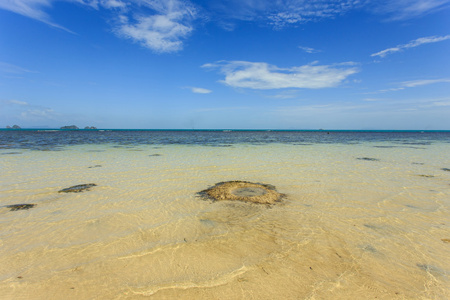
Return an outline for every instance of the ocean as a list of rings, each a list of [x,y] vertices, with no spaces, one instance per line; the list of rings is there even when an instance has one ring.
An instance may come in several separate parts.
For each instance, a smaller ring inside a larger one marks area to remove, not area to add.
[[[450,131],[333,131],[139,130],[0,130],[0,299],[450,299]],[[271,185],[285,197],[273,205],[257,204],[238,201],[214,201],[201,196],[200,192],[218,183],[236,180]],[[63,189],[82,184],[92,184],[85,191],[62,193]]]

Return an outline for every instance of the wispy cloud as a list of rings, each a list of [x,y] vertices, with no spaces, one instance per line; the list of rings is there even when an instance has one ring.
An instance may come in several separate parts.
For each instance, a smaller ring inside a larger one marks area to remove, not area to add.
[[[308,54],[323,52],[320,50],[314,49],[314,48],[302,46],[299,46],[297,47],[305,52],[310,53]]]
[[[376,93],[382,93],[396,91],[404,90],[408,88],[410,88],[427,85],[439,83],[450,83],[450,78],[443,78],[439,79],[425,79],[409,81],[405,81],[398,84],[398,87],[387,89],[380,90],[377,92],[373,92]]]
[[[4,0],[0,2],[0,9],[8,10],[21,15],[40,21],[48,25],[68,32],[74,34],[74,32],[60,25],[53,22],[50,17],[44,10],[51,9],[53,0]]]
[[[297,67],[282,68],[263,62],[229,61],[220,61],[215,63],[202,65],[205,68],[217,68],[225,75],[225,79],[220,82],[232,87],[256,89],[264,90],[271,89],[294,88],[300,88],[317,89],[321,88],[334,87],[340,84],[349,76],[360,71],[354,63],[346,63],[331,65],[318,65],[314,63]]]
[[[38,73],[35,71],[29,70],[25,68],[19,66],[4,62],[0,62],[0,72],[5,73],[17,74],[32,73]]]
[[[286,26],[309,22],[310,21],[317,21],[326,18],[332,18],[342,14],[350,10],[361,6],[361,1],[349,0],[279,0],[275,1],[271,0],[216,0],[207,4],[207,10],[214,15],[214,19],[235,19],[249,21],[260,21],[269,24],[278,29]]]
[[[450,78],[441,78],[443,79],[420,80],[408,81],[402,82],[401,86],[404,87],[413,87],[426,85],[438,83],[450,83]]]
[[[8,104],[17,105],[23,106],[27,106],[30,104],[28,103],[23,101],[15,100],[5,100],[4,103]]]
[[[450,0],[383,0],[379,1],[373,1],[373,3],[368,2],[368,7],[374,12],[379,14],[388,15],[388,20],[392,21],[396,21],[409,19],[418,17],[438,11],[449,7]]]
[[[206,94],[208,94],[212,92],[211,90],[203,88],[196,87],[192,87],[190,88],[193,93]]]
[[[12,99],[14,100],[0,100],[0,117],[6,118],[12,116],[27,122],[41,121],[56,120],[62,116],[52,109],[47,107],[44,107],[40,105],[35,105],[24,101],[18,100]]]
[[[435,36],[425,37],[419,38],[410,42],[406,44],[397,45],[397,46],[380,51],[370,55],[373,57],[379,56],[380,57],[384,57],[390,54],[397,52],[402,51],[405,49],[417,47],[421,45],[430,43],[434,43],[447,40],[450,39],[450,35],[445,35],[447,36]]]

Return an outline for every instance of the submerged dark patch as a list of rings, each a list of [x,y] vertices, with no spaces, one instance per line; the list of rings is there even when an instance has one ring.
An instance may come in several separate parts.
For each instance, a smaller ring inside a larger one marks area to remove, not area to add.
[[[97,165],[88,167],[89,168],[95,168],[102,167],[102,165]]]
[[[378,230],[379,228],[379,227],[374,225],[368,224],[364,224],[365,227],[375,230]]]
[[[441,168],[441,170],[450,172],[450,168]]]
[[[427,178],[432,178],[436,176],[432,175],[428,175],[420,174],[416,176]]]
[[[367,252],[375,253],[379,252],[371,245],[366,245],[362,247],[363,250]]]
[[[249,202],[259,204],[274,204],[280,201],[285,195],[277,192],[274,186],[272,185],[242,181],[229,181],[227,182],[220,182],[209,188],[198,193],[201,197],[215,201],[221,201],[225,200]]]
[[[37,205],[35,204],[15,204],[11,205],[8,205],[5,207],[10,208],[10,211],[27,210]]]
[[[84,191],[89,189],[94,186],[98,186],[97,185],[92,183],[90,184],[84,184],[78,185],[63,189],[57,192],[62,193],[67,193],[71,192],[76,193]]]
[[[380,161],[380,160],[376,158],[364,157],[360,157],[362,158],[357,158],[358,160],[373,161]]]
[[[2,153],[2,155],[10,155],[21,154],[21,152],[9,152],[5,153]]]
[[[162,156],[162,154],[152,154],[148,156],[152,157],[155,157]]]

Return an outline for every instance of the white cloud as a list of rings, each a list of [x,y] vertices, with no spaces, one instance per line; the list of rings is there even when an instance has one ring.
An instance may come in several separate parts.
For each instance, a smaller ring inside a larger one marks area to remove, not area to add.
[[[262,62],[230,61],[223,61],[212,64],[206,64],[202,67],[209,68],[218,68],[221,73],[225,74],[225,79],[220,82],[233,87],[256,89],[263,89],[301,88],[316,89],[321,88],[334,87],[340,84],[349,76],[360,71],[353,63],[347,63],[331,65],[318,65],[314,63],[297,67],[282,68]]]
[[[182,15],[175,13],[164,15],[158,15],[138,17],[135,22],[129,20],[129,18],[123,16],[120,18],[121,24],[116,32],[121,36],[131,39],[138,42],[142,45],[157,52],[175,52],[181,50],[183,45],[182,40],[188,36],[193,29],[190,25],[185,25],[180,22],[183,17]]]
[[[15,100],[6,100],[5,103],[10,104],[23,106],[27,106],[30,104],[28,103],[23,101]]]
[[[135,0],[129,2],[125,9],[121,9],[118,18],[117,26],[115,31],[119,36],[130,39],[141,44],[141,45],[158,53],[179,52],[183,47],[183,40],[187,38],[194,29],[193,24],[197,14],[197,10],[190,2],[179,0]],[[133,7],[131,2],[136,3]],[[112,2],[109,2],[110,7]]]
[[[203,88],[195,87],[191,87],[193,88],[190,88],[193,93],[206,94],[208,94],[212,92],[211,90]]]
[[[422,16],[431,13],[444,9],[449,7],[450,0],[384,0],[380,1],[376,1],[373,5],[369,2],[369,6],[373,12],[385,15],[390,15],[389,20],[393,21],[409,19]]]
[[[298,46],[298,48],[306,52],[311,54],[314,53],[318,53],[322,51],[320,50],[318,50],[310,47]]]
[[[404,49],[412,48],[425,44],[438,42],[443,41],[450,39],[450,35],[445,35],[447,36],[435,36],[425,37],[419,38],[410,42],[406,44],[398,45],[395,47],[386,49],[370,55],[373,57],[377,56],[381,57],[385,57],[386,55],[401,51]]]

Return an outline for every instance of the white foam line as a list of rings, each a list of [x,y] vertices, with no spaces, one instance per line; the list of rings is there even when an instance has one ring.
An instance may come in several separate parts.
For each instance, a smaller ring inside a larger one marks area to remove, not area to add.
[[[158,252],[162,250],[162,248],[158,248],[158,249],[152,251],[139,254],[138,254],[127,256],[117,258],[121,260],[124,259],[128,259],[133,258],[140,257],[152,254]]]
[[[234,271],[208,281],[200,282],[198,283],[189,281],[183,283],[179,283],[175,285],[170,285],[155,287],[149,290],[141,292],[137,292],[133,291],[134,294],[146,296],[150,296],[162,290],[171,289],[182,289],[184,290],[192,288],[209,288],[227,284],[229,282],[235,277],[240,275],[246,272],[248,268],[246,266],[242,266],[242,267]]]

